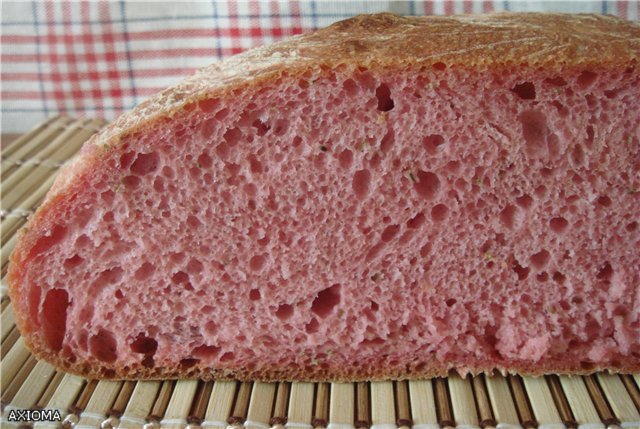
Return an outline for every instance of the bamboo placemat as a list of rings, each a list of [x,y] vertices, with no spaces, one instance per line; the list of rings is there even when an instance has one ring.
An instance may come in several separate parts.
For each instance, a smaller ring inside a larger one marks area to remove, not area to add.
[[[326,429],[382,429],[491,428],[504,429],[527,428],[551,429],[572,427],[582,429],[627,428],[640,429],[640,375],[614,375],[603,373],[585,377],[549,376],[537,378],[499,375],[461,378],[457,375],[417,381],[354,383],[320,383],[204,382],[195,380],[131,382],[89,380],[57,371],[46,362],[38,361],[27,350],[15,326],[12,308],[6,293],[5,278],[9,254],[15,243],[15,233],[25,222],[51,185],[57,171],[104,122],[97,120],[78,120],[57,116],[6,146],[2,153],[1,261],[2,265],[1,316],[1,395],[3,427],[72,428],[169,428]],[[9,422],[10,412],[23,409],[58,410],[63,422]]]

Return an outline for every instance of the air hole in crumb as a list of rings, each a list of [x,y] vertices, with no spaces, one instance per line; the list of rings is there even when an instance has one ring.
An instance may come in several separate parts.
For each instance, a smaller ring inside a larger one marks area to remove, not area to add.
[[[431,172],[426,172],[421,170],[416,173],[416,180],[413,185],[414,189],[419,195],[428,200],[433,200],[438,196],[440,189],[440,181],[437,175]]]
[[[263,166],[262,164],[255,155],[251,155],[247,157],[250,167],[250,171],[254,174],[259,174],[263,172]]]
[[[123,169],[128,169],[131,165],[133,162],[135,158],[137,153],[136,152],[128,151],[130,152],[123,153],[120,157],[120,167]]]
[[[507,205],[499,214],[499,218],[502,224],[509,229],[512,229],[519,226],[521,220],[521,216],[516,206],[511,205]]]
[[[370,188],[371,177],[371,173],[367,170],[359,170],[354,173],[352,184],[352,188],[357,198],[364,199],[368,195]]]
[[[203,153],[198,157],[197,162],[197,166],[200,168],[207,168],[211,167],[212,163],[212,159],[207,153]]]
[[[187,270],[193,273],[199,273],[203,271],[204,267],[204,266],[201,261],[195,258],[191,258],[188,263],[187,266]]]
[[[437,153],[439,148],[445,143],[444,139],[441,135],[437,134],[433,134],[423,138],[422,143],[423,147],[429,154],[433,154]]]
[[[81,264],[84,260],[83,258],[76,254],[72,257],[65,260],[63,264],[65,269],[70,269],[75,267]]]
[[[631,232],[635,231],[638,227],[638,222],[634,221],[626,225],[625,229],[629,232]]]
[[[216,346],[210,345],[201,345],[193,349],[191,354],[197,358],[202,359],[210,359],[215,357],[220,353],[221,348]]]
[[[430,254],[431,250],[431,243],[426,243],[428,244],[423,245],[420,250],[420,256],[423,258],[427,257]]]
[[[165,166],[162,169],[162,173],[166,178],[173,179],[175,175],[175,174],[174,170],[171,167]]]
[[[154,152],[144,154],[138,154],[136,159],[131,166],[130,170],[133,174],[141,176],[154,172],[158,168],[160,160],[159,155]]]
[[[525,82],[521,84],[517,84],[510,90],[513,92],[521,99],[532,100],[536,98],[536,93],[534,84],[531,82]]]
[[[531,270],[527,267],[522,267],[520,264],[516,263],[513,267],[514,272],[517,274],[519,280],[523,280],[527,278],[530,271]]]
[[[49,348],[53,351],[57,351],[61,350],[66,330],[66,326],[67,310],[70,303],[68,297],[67,290],[56,288],[48,291],[45,297],[42,309],[43,323],[42,325],[46,342]]]
[[[547,154],[548,150],[547,145],[547,136],[548,130],[546,121],[546,117],[543,113],[536,111],[525,111],[518,116],[521,123],[523,136],[526,144],[525,149],[527,153],[530,157],[541,157]]]
[[[148,262],[144,262],[136,271],[134,275],[135,279],[140,281],[148,279],[153,273],[155,270],[155,266]]]
[[[281,304],[278,308],[275,314],[279,318],[277,319],[284,320],[289,319],[293,314],[294,310],[293,306],[292,306],[288,304]]]
[[[273,128],[273,132],[276,136],[280,136],[284,135],[287,131],[289,127],[289,121],[286,119],[278,119],[275,123]]]
[[[446,205],[442,204],[437,204],[439,205],[434,206],[431,211],[431,216],[434,221],[439,222],[440,222],[446,219],[448,215],[448,208]]]
[[[336,284],[319,292],[313,301],[311,311],[322,318],[327,317],[339,303],[341,298],[340,291],[340,285]]]
[[[609,207],[610,206],[612,202],[610,198],[607,196],[602,196],[597,199],[597,203],[602,206],[607,207]]]
[[[184,358],[180,360],[180,366],[183,368],[189,368],[195,366],[201,360],[194,358]]]
[[[533,202],[533,198],[526,194],[516,198],[516,203],[520,206],[526,209],[530,208],[532,206]]]
[[[450,298],[445,301],[447,306],[450,307],[451,307],[457,303],[457,300],[453,298]]]
[[[600,280],[604,280],[608,281],[611,280],[614,271],[610,263],[607,262],[599,271],[596,277]]]
[[[271,128],[271,126],[267,123],[259,119],[256,119],[252,124],[253,127],[256,128],[256,134],[259,136],[264,136]]]
[[[446,65],[444,63],[440,62],[435,62],[432,67],[437,70],[441,71],[446,69]]]
[[[315,333],[318,332],[319,328],[319,323],[316,318],[312,318],[309,323],[308,322],[305,326],[305,331],[309,334]]]
[[[235,355],[234,354],[233,352],[226,352],[220,357],[220,361],[223,362],[225,362],[233,360]]]
[[[179,271],[173,275],[171,281],[176,284],[181,284],[188,290],[193,290],[193,286],[191,284],[190,279],[188,274],[182,271]]]
[[[536,277],[536,280],[540,282],[546,282],[548,279],[548,274],[545,272],[541,272],[543,273],[539,273]]]
[[[195,216],[191,215],[189,215],[186,222],[189,227],[193,229],[196,229],[203,225],[202,224],[199,219]]]
[[[593,84],[597,77],[597,74],[593,72],[589,71],[585,71],[580,74],[580,75],[577,80],[578,85],[583,89],[585,89],[589,87]]]
[[[458,173],[459,170],[461,165],[459,161],[450,161],[445,165],[445,169],[450,172],[454,174]]]
[[[388,153],[395,141],[395,133],[393,129],[389,129],[385,135],[383,137],[380,144],[380,151],[383,153]]]
[[[365,257],[365,261],[368,262],[374,259],[379,255],[383,248],[384,243],[378,243],[370,248]]]
[[[263,267],[266,261],[266,257],[263,255],[256,255],[251,258],[249,264],[251,270],[256,271],[260,271]]]
[[[567,84],[566,80],[561,77],[556,77],[554,78],[549,78],[545,79],[545,82],[555,86],[566,86]]]
[[[549,224],[552,231],[559,234],[564,233],[568,226],[568,222],[565,218],[561,217],[555,217],[550,220]]]
[[[117,343],[113,333],[105,329],[101,328],[96,334],[91,336],[88,341],[91,355],[97,359],[104,362],[114,362],[117,357]]]
[[[135,176],[127,176],[122,179],[122,183],[126,189],[134,189],[138,187],[140,185],[141,181],[139,177]]]
[[[570,156],[570,160],[573,166],[577,168],[583,166],[585,162],[585,156],[583,147],[579,144],[575,144],[577,145],[571,150]]]
[[[542,185],[539,185],[534,191],[537,197],[542,199],[546,197],[547,195],[547,190],[546,186]]]
[[[358,87],[356,83],[353,79],[346,79],[343,83],[343,87],[345,91],[347,96],[353,96],[357,95],[358,91]]]
[[[340,153],[338,157],[340,166],[345,169],[347,169],[351,166],[353,158],[353,155],[351,151],[347,149],[345,149]]]
[[[412,218],[407,221],[407,227],[411,229],[416,229],[423,225],[425,220],[425,215],[421,212],[417,214]]]
[[[154,338],[148,337],[144,333],[140,333],[133,342],[130,343],[131,352],[143,354],[148,354],[152,355],[156,352],[158,345],[157,341]]]
[[[593,126],[592,125],[588,125],[590,126],[587,126],[586,131],[587,134],[586,143],[588,147],[591,147],[594,141],[594,135],[595,135]]]
[[[213,321],[208,321],[204,326],[204,330],[206,334],[210,335],[214,335],[217,333],[218,329],[218,328],[217,324]]]
[[[45,232],[45,235],[41,236],[33,247],[30,251],[31,255],[35,255],[40,254],[50,249],[62,241],[65,236],[67,232],[67,228],[63,226],[59,225],[54,225],[50,231]],[[78,238],[76,242],[76,246],[78,247],[78,242],[84,237],[90,241],[86,235],[83,235]]]
[[[238,143],[238,141],[242,139],[243,135],[242,131],[239,128],[235,127],[229,129],[224,133],[223,138],[227,144],[232,146]]]
[[[392,240],[398,233],[400,229],[400,225],[391,225],[387,227],[384,230],[381,235],[381,240],[384,242],[388,242]]]
[[[539,252],[533,255],[532,255],[530,259],[532,264],[535,268],[540,269],[544,268],[547,264],[550,258],[550,253],[546,250],[544,249]]]
[[[561,272],[555,271],[552,277],[552,278],[554,282],[561,284],[563,284],[566,278]]]
[[[197,104],[199,109],[206,113],[212,113],[217,110],[217,109],[220,105],[220,103],[218,99],[205,99],[204,100],[200,100]]]
[[[376,96],[378,100],[378,105],[377,109],[381,111],[391,111],[394,107],[394,102],[391,97],[391,93],[389,88],[387,84],[382,83],[376,90]]]

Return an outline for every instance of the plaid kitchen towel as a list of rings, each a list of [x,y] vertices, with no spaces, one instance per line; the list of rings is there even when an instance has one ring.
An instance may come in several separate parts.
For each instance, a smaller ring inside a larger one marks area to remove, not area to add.
[[[361,13],[388,11],[403,15],[477,13],[507,10],[607,13],[638,21],[638,1],[483,1],[460,0],[412,1],[170,1],[155,2],[135,0],[113,1],[5,1],[1,3],[2,12],[1,61],[2,133],[24,132],[46,118],[58,114],[104,118],[110,120],[139,103],[150,95],[176,82],[196,69],[249,48],[328,25],[336,21]]]

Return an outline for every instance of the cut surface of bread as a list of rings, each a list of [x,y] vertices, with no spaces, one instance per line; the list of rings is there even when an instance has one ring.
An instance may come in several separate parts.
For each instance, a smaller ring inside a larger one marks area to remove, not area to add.
[[[10,293],[20,331],[34,353],[63,369],[90,377],[123,378],[229,378],[275,380],[355,380],[445,375],[452,367],[463,373],[502,370],[529,374],[640,370],[640,71],[640,30],[637,25],[601,15],[504,14],[447,18],[405,18],[383,14],[355,17],[317,32],[251,51],[204,70],[147,101],[92,138],[72,164],[62,171],[48,196],[20,236],[9,271]]]

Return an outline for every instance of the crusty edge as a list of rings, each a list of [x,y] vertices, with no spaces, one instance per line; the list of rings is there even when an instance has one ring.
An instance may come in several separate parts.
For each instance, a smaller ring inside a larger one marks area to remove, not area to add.
[[[80,191],[87,175],[102,161],[106,149],[116,149],[125,136],[152,128],[165,118],[170,118],[188,104],[211,98],[226,99],[238,91],[252,91],[285,75],[298,76],[310,71],[314,73],[343,66],[375,69],[442,66],[478,70],[510,70],[521,67],[555,70],[635,67],[640,57],[640,26],[613,17],[598,15],[528,14],[494,14],[474,16],[406,18],[385,14],[356,16],[313,33],[288,39],[270,46],[254,49],[203,69],[180,83],[150,98],[92,137],[83,147],[79,156],[62,169],[43,203],[21,231],[15,248],[11,255],[8,276],[9,294],[15,307],[16,323],[32,353],[64,370],[88,377],[129,378],[130,374],[119,369],[108,371],[84,370],[80,364],[71,364],[36,341],[28,320],[27,299],[21,288],[29,252],[38,238],[49,231],[56,219],[56,208],[76,192]],[[227,378],[273,380],[296,379],[314,381],[327,380],[323,376],[302,371],[286,373],[240,370],[223,372],[207,369],[190,375],[188,370],[173,368],[159,374],[141,367],[135,378],[175,378],[194,375],[203,378]],[[589,373],[608,368],[548,367],[521,364],[506,369],[524,374],[538,374],[554,372]],[[446,375],[450,368],[441,367],[412,373],[410,377],[439,376]],[[640,362],[631,360],[613,369],[628,372],[640,372]],[[383,372],[379,374],[368,374],[366,379],[407,378],[408,374]],[[331,379],[349,381],[362,379],[355,374],[332,374]],[[470,368],[468,372],[491,372],[493,368]]]

